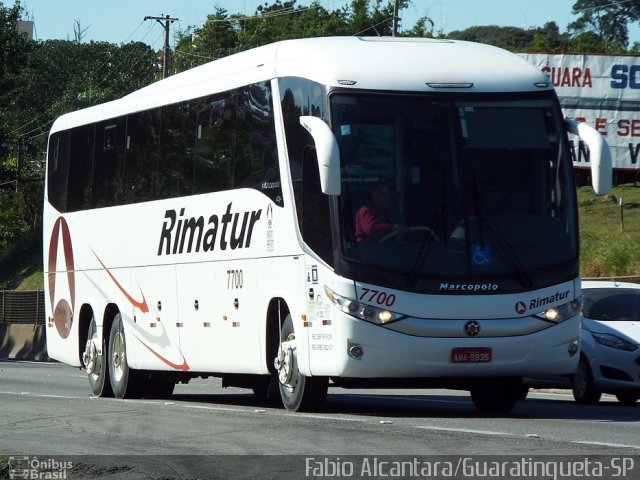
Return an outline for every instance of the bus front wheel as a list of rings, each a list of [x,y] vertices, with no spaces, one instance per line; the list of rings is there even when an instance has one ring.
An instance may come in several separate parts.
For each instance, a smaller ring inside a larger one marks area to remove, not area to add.
[[[280,394],[284,407],[291,411],[306,411],[318,409],[325,401],[328,388],[328,377],[307,377],[299,371],[297,358],[298,350],[291,316],[287,315],[281,330],[281,341],[274,364],[278,375]]]

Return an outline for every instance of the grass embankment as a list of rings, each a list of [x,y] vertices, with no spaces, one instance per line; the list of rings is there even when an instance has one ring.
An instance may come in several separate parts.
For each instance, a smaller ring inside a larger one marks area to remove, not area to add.
[[[6,457],[0,457],[0,480],[4,480],[9,479],[9,475],[8,460]]]
[[[580,230],[581,274],[584,278],[599,277],[612,277],[616,278],[633,277],[640,277],[640,186],[627,185],[614,187],[611,194],[600,197],[595,196],[591,188],[582,186],[578,191]]]
[[[0,290],[43,290],[42,243],[39,235],[34,234],[19,241],[8,251],[4,252],[0,257]]]

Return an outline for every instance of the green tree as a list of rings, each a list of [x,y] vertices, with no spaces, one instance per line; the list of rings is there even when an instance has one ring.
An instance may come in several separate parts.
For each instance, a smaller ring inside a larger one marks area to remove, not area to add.
[[[18,34],[16,30],[17,22],[20,18],[22,11],[21,5],[17,2],[13,7],[7,8],[0,2],[0,106],[0,157],[6,157],[15,147],[12,131],[15,125],[20,123],[23,116],[22,106],[15,95],[22,87],[27,60],[33,48],[33,44],[25,34]]]
[[[329,36],[356,35],[392,35],[393,25],[394,0],[353,0],[350,5],[330,12],[317,1],[307,6],[299,6],[296,0],[283,1],[275,0],[272,4],[265,3],[258,6],[253,16],[245,17],[237,14],[231,15],[224,9],[218,7],[201,28],[190,27],[178,33],[176,51],[178,70],[182,70],[241,51],[285,39]],[[400,34],[414,36],[433,37],[433,22],[425,16],[418,21],[412,30]],[[400,11],[410,5],[410,0],[399,0]]]
[[[512,51],[527,51],[533,43],[535,32],[531,30],[526,30],[516,27],[504,27],[492,25],[493,26],[478,26],[459,31],[450,32],[449,38],[489,44]]]
[[[624,51],[628,46],[629,39],[628,34],[628,23],[640,21],[640,0],[613,1],[609,0],[576,0],[572,8],[574,14],[580,16],[567,27],[577,35],[587,32],[591,32],[601,39],[601,43],[605,48]]]
[[[182,71],[214,60],[235,53],[238,47],[238,33],[241,27],[242,20],[237,17],[232,19],[224,8],[216,7],[214,13],[210,14],[201,28],[190,27],[184,31],[180,31],[176,34],[175,63],[177,71]]]
[[[556,53],[566,52],[569,45],[569,36],[566,34],[561,34],[558,25],[554,22],[548,22],[541,28],[534,29],[534,36],[531,44],[527,49],[527,51],[535,52]]]
[[[401,36],[424,38],[434,38],[434,31],[435,25],[432,19],[428,17],[421,17],[414,25],[411,29],[403,32],[401,32]],[[441,37],[445,35],[441,32],[436,36]]]
[[[157,75],[155,53],[144,43],[132,43],[119,46],[103,42],[81,43],[77,41],[52,40],[41,42],[31,40],[25,35],[17,33],[16,25],[23,12],[18,2],[11,9],[0,4],[0,106],[0,210],[0,269],[4,269],[6,259],[19,250],[21,255],[26,246],[40,245],[42,194],[47,135],[53,121],[60,114],[120,97],[153,81]]]
[[[614,41],[607,41],[597,34],[590,31],[583,31],[572,36],[570,40],[570,50],[574,52],[589,53],[625,53],[626,51],[622,45]]]
[[[297,38],[316,37],[347,34],[347,28],[343,11],[329,12],[316,1],[307,6],[296,6],[296,0],[282,2],[277,0],[271,5],[265,4],[258,7],[256,11],[256,15],[245,21],[239,35],[239,51],[271,43],[276,41]]]

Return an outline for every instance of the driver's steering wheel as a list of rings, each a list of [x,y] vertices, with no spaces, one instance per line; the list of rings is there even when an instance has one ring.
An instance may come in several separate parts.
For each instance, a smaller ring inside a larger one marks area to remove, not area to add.
[[[440,240],[437,234],[433,230],[432,228],[425,226],[413,226],[409,228],[408,232],[403,233],[420,232],[426,232],[432,236],[436,242]],[[379,241],[379,243],[382,243],[401,234],[399,230],[395,230],[382,237]]]

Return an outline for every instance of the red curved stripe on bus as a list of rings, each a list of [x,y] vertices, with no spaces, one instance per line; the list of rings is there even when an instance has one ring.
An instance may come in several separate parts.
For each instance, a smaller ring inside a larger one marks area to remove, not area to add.
[[[69,227],[66,221],[63,217],[59,217],[54,224],[51,235],[48,260],[48,272],[49,293],[52,311],[54,307],[56,283],[56,266],[58,250],[58,239],[61,231],[62,237],[63,250],[71,300],[71,307],[73,310],[75,303],[75,278],[73,250]]]
[[[179,364],[172,362],[161,355],[154,350],[144,342],[140,338],[136,337],[142,344],[144,346],[154,355],[164,363],[172,368],[176,370],[185,371],[189,371],[190,368],[183,354],[181,353],[182,358],[182,362],[183,363]]]
[[[52,312],[54,307],[53,307],[55,295],[55,283],[56,279],[55,276],[57,252],[58,239],[59,229],[59,218],[55,223],[52,232],[49,249],[48,268],[48,274],[49,294],[51,305]]]
[[[118,288],[132,305],[140,309],[141,312],[145,313],[150,312],[145,298],[143,293],[141,291],[142,299],[141,301],[134,299],[122,286],[115,277],[96,254],[94,254],[104,269],[116,285]]]

